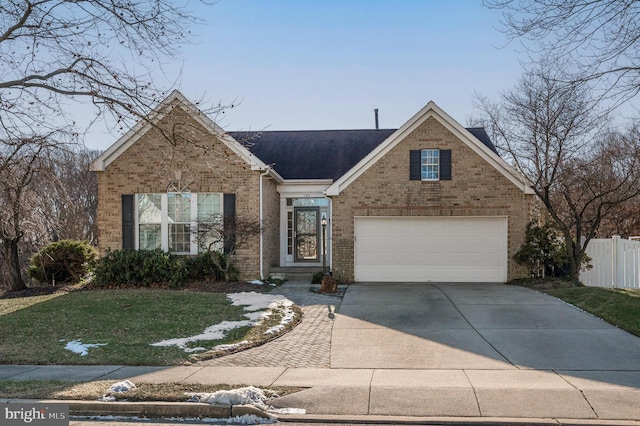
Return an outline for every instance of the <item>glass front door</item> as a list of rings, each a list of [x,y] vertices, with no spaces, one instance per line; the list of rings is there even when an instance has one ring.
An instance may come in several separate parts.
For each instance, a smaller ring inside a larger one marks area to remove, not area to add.
[[[295,261],[299,262],[302,261],[314,262],[319,261],[320,257],[319,252],[319,207],[294,207],[295,227],[295,245],[294,249],[295,255]]]

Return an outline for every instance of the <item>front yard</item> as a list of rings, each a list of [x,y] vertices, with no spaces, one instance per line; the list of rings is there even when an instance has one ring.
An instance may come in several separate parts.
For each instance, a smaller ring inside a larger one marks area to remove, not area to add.
[[[609,289],[593,287],[576,287],[572,288],[562,288],[543,290],[548,294],[561,299],[610,323],[637,336],[640,336],[640,290],[636,289]]]
[[[266,308],[278,296],[255,293],[238,293],[234,300],[223,293],[149,289],[123,289],[119,290],[83,290],[50,295],[0,299],[0,364],[71,364],[176,365],[192,359],[192,354],[201,354],[218,345],[245,342],[249,345],[258,344],[273,337],[274,332],[265,336],[265,331],[280,324],[287,314],[281,309]],[[289,318],[275,333],[292,326],[296,322]],[[270,316],[255,323],[266,312],[272,312]]]

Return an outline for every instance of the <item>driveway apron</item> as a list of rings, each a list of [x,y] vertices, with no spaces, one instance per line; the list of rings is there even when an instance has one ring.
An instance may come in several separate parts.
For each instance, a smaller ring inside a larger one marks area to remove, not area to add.
[[[337,313],[331,339],[331,368],[430,369],[458,369],[491,370],[528,369],[566,371],[580,371],[579,377],[589,377],[589,371],[622,371],[637,370],[640,363],[640,339],[557,299],[531,289],[501,284],[471,283],[359,283],[349,287]]]

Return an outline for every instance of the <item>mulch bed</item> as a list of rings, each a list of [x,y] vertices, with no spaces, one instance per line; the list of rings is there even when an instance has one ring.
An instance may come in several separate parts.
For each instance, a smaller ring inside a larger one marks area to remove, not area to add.
[[[242,281],[234,282],[219,282],[211,280],[200,280],[187,283],[187,285],[180,290],[222,293],[251,292],[263,293],[270,291],[273,287],[267,283],[262,285],[257,285]],[[126,289],[143,288],[138,286],[128,286],[106,287],[94,288],[90,286],[44,286],[30,287],[26,289],[18,291],[7,291],[0,294],[0,299],[6,299],[28,297],[34,296],[56,294],[54,293],[99,289]],[[145,288],[160,289],[169,289],[169,287],[163,286],[151,286]]]

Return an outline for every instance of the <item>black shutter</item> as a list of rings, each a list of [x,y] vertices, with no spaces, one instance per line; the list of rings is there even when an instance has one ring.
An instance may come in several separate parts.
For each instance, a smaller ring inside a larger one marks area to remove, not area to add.
[[[439,154],[440,158],[440,180],[452,180],[452,169],[451,150],[440,150]]]
[[[135,249],[135,243],[134,238],[135,234],[135,228],[134,213],[135,209],[134,202],[134,194],[121,194],[122,206],[122,249]]]
[[[410,150],[410,180],[421,180],[421,150]]]
[[[223,194],[223,204],[224,214],[223,218],[224,238],[224,253],[229,254],[233,249],[235,242],[236,204],[236,194]]]

